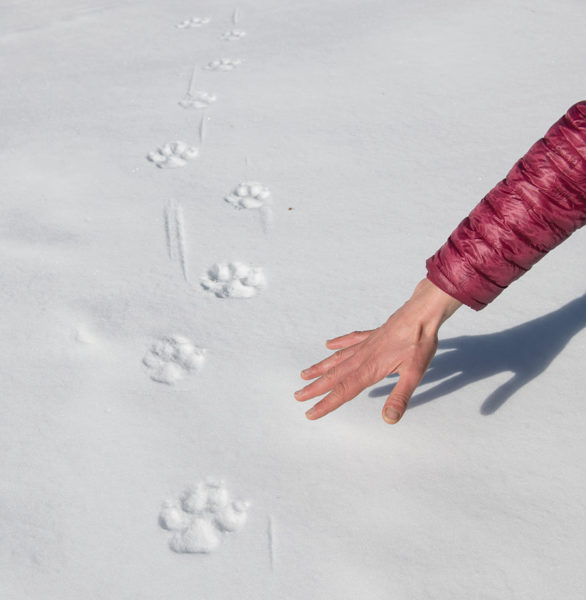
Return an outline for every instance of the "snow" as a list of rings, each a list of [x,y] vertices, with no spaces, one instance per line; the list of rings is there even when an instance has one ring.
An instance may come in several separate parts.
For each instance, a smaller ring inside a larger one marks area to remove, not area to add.
[[[400,1],[396,0],[190,1],[6,0],[0,7],[2,133],[0,246],[4,260],[0,272],[2,381],[0,435],[0,598],[19,600],[207,598],[444,599],[583,598],[586,585],[584,430],[584,232],[577,232],[480,314],[463,308],[442,328],[443,351],[400,425],[387,426],[379,414],[391,381],[383,381],[326,418],[310,423],[291,394],[300,387],[299,371],[326,355],[324,340],[344,332],[377,326],[404,301],[425,273],[424,263],[473,206],[572,103],[584,98],[584,3],[573,0]],[[233,503],[222,527],[210,507],[182,531],[166,531],[161,511],[169,510],[169,529],[185,523],[177,503],[186,491],[221,481]],[[517,390],[501,392],[514,372],[522,381]],[[448,376],[458,378],[437,394],[432,387]],[[270,189],[270,206],[254,193]]]

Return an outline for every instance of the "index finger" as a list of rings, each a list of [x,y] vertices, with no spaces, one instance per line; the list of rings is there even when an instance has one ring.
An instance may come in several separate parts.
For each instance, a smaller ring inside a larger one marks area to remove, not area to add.
[[[356,331],[336,337],[326,341],[326,346],[331,349],[337,349],[346,348],[355,344],[359,343],[369,337],[369,335],[375,330],[368,330],[364,331]]]
[[[331,368],[354,355],[357,350],[352,347],[344,348],[327,357],[321,361],[302,371],[300,376],[304,379],[312,379],[322,375]]]
[[[315,420],[321,418],[355,397],[367,387],[373,383],[365,369],[358,369],[349,376],[335,384],[330,393],[306,412],[306,417],[311,420]]]

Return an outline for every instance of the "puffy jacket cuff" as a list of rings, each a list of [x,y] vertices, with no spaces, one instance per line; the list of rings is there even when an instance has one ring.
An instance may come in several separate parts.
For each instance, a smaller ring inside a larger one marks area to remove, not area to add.
[[[473,309],[478,311],[484,308],[488,302],[482,302],[474,298],[467,292],[465,285],[459,286],[455,285],[441,270],[439,266],[439,261],[437,255],[426,260],[427,274],[427,279],[443,291],[452,297]]]

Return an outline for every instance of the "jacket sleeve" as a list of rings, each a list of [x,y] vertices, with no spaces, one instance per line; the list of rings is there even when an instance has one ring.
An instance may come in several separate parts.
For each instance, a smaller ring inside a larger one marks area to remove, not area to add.
[[[488,194],[457,227],[443,246],[427,262],[428,278],[445,292],[476,310],[482,309],[541,258],[586,223],[586,100],[574,105],[513,167],[505,179],[496,185]]]

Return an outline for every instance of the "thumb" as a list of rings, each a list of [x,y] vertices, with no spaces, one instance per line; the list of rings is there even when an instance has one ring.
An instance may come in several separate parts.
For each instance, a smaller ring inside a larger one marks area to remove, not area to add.
[[[384,405],[382,413],[383,419],[390,424],[395,424],[400,420],[407,408],[409,402],[419,382],[419,378],[408,373],[400,374],[399,382],[396,384]]]

